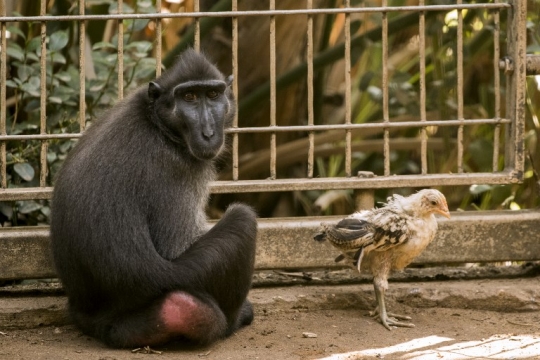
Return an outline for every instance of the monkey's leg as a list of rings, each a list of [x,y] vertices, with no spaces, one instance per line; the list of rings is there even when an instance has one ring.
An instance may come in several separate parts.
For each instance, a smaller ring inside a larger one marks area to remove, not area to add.
[[[411,323],[405,323],[392,319],[393,318],[400,320],[411,320],[411,317],[391,313],[387,313],[385,303],[385,292],[388,287],[388,283],[386,279],[374,278],[374,288],[377,301],[377,308],[369,314],[374,317],[378,317],[384,327],[391,331],[390,326],[406,327],[410,328],[416,326]],[[388,317],[391,316],[392,318]]]
[[[197,271],[196,284],[191,286],[192,294],[214,301],[226,317],[228,326],[225,336],[242,326],[250,324],[253,318],[253,311],[251,305],[246,299],[251,286],[254,263],[257,226],[255,214],[251,208],[238,204],[229,207],[221,220],[205,234],[198,239],[188,250],[174,261],[178,267],[179,276],[182,276],[184,270],[191,271],[186,265]]]

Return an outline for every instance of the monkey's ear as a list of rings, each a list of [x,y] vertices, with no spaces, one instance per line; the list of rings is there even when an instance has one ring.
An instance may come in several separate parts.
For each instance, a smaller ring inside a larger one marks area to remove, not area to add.
[[[234,79],[234,76],[233,75],[229,75],[226,80],[226,83],[227,87],[231,86]]]
[[[149,84],[148,89],[148,95],[150,99],[155,100],[160,97],[163,92],[163,90],[161,86],[155,82],[151,81]]]

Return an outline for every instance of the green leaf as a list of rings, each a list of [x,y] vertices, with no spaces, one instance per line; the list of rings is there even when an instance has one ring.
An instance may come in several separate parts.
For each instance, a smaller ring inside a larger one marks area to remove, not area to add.
[[[20,80],[24,82],[25,81],[27,81],[29,77],[33,74],[33,68],[27,65],[22,64],[24,65],[19,66],[17,70],[17,75]]]
[[[487,191],[489,191],[493,189],[493,187],[489,185],[471,185],[469,190],[471,194],[476,195],[482,194],[483,193]]]
[[[0,212],[9,218],[12,218],[13,214],[13,210],[12,206],[10,202],[0,202]]]
[[[6,86],[9,87],[16,88],[19,86],[12,80],[6,80]]]
[[[7,50],[7,55],[15,59],[22,61],[24,58],[24,52],[23,50],[18,44],[10,42],[8,45]]]
[[[147,19],[134,19],[132,23],[129,27],[132,31],[138,31],[142,30],[146,27],[149,22],[149,20]]]
[[[26,37],[25,35],[18,27],[14,26],[8,26],[7,29],[10,33],[15,34],[23,38],[24,39],[26,39]]]
[[[66,64],[66,58],[60,53],[53,53],[55,54],[51,54],[51,58],[53,63]]]
[[[58,97],[52,96],[48,98],[48,99],[50,103],[62,104],[62,99]]]
[[[41,44],[41,40],[40,37],[33,37],[28,43],[26,47],[27,52],[34,52],[40,49]]]
[[[26,181],[30,181],[34,178],[35,174],[34,168],[28,163],[24,162],[26,163],[18,163],[14,165],[14,169],[17,174],[24,180]]]
[[[92,46],[92,50],[95,51],[105,49],[116,49],[116,48],[112,43],[108,42],[98,42]]]
[[[24,214],[28,214],[34,211],[40,210],[43,206],[41,205],[36,202],[32,200],[28,201],[21,201],[17,202],[18,206],[18,212]]]
[[[64,72],[60,72],[54,75],[56,78],[66,83],[70,82],[72,78],[70,74],[68,72],[62,71]]]
[[[40,95],[39,88],[38,86],[37,88],[28,82],[26,82],[21,85],[20,89],[25,92],[32,96],[37,97],[41,96]]]
[[[68,43],[69,39],[67,31],[58,31],[52,34],[51,35],[49,41],[49,49],[52,51],[58,51],[64,48]]]

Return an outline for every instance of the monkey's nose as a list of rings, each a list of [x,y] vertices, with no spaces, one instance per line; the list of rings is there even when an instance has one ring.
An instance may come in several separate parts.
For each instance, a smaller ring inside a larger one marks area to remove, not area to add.
[[[215,132],[211,129],[204,129],[203,132],[203,136],[205,139],[209,139],[213,137],[214,133]]]

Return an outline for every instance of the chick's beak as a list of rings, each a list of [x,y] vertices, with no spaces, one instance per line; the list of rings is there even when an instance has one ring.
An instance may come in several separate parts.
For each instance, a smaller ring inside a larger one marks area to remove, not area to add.
[[[449,218],[451,217],[447,206],[446,204],[443,204],[435,210],[435,212],[447,218]]]

